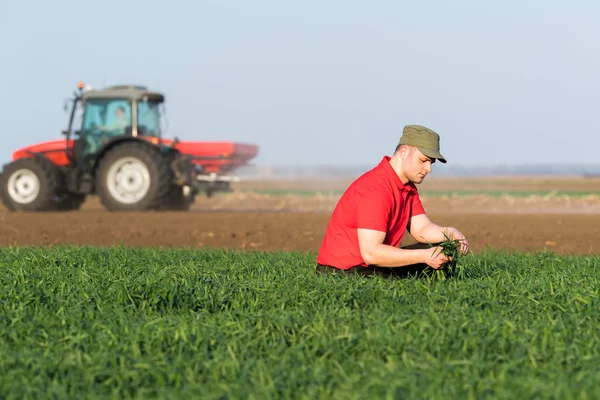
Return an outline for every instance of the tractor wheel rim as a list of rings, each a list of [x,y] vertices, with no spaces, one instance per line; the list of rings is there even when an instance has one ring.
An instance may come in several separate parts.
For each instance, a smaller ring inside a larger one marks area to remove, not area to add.
[[[112,165],[108,171],[107,176],[107,185],[110,195],[119,202],[125,204],[132,204],[137,202],[144,198],[148,192],[150,187],[150,174],[146,165],[137,158],[127,157],[119,160]]]
[[[8,181],[8,192],[11,198],[16,202],[23,204],[28,204],[34,201],[38,196],[40,192],[40,182],[38,177],[33,171],[26,169],[21,169],[14,172],[10,177]]]

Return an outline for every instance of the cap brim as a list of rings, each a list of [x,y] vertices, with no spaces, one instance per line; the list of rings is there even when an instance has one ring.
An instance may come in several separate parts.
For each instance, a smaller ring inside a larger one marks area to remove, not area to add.
[[[432,149],[418,147],[416,146],[422,153],[428,157],[436,159],[443,163],[447,163],[447,160],[442,156],[440,152]]]

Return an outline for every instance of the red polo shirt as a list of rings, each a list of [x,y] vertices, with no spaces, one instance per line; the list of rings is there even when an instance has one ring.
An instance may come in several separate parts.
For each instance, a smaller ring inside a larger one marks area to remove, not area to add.
[[[416,188],[412,182],[404,185],[389,163],[390,157],[386,155],[381,162],[374,168],[361,176],[351,184],[341,197],[333,212],[325,233],[317,258],[317,263],[336,267],[344,270],[358,265],[367,266],[360,254],[357,233],[358,228],[372,229],[387,232],[384,243],[396,247],[400,246],[410,218],[413,216],[425,213]]]

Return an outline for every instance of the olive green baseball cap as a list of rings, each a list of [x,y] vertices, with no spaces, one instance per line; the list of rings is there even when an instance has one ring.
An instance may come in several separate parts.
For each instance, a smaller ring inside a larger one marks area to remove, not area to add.
[[[403,130],[403,134],[399,142],[400,145],[404,144],[413,146],[417,148],[425,155],[431,158],[438,159],[443,163],[447,162],[440,152],[440,136],[435,131],[420,125],[406,125]]]

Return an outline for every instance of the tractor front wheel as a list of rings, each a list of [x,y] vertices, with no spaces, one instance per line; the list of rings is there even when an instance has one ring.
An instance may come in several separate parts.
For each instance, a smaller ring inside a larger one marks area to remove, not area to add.
[[[44,211],[55,210],[54,200],[58,189],[57,175],[52,164],[44,160],[35,158],[25,158],[19,159],[7,165],[0,177],[0,196],[4,205],[11,211],[21,211],[25,212]]]
[[[150,145],[136,142],[127,142],[116,146],[105,155],[100,162],[96,176],[97,182],[96,187],[98,196],[104,207],[110,211],[139,211],[152,209],[163,202],[167,195],[171,182],[171,172],[166,158]]]

